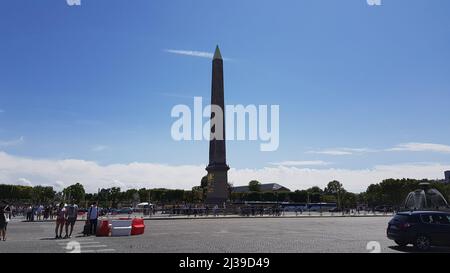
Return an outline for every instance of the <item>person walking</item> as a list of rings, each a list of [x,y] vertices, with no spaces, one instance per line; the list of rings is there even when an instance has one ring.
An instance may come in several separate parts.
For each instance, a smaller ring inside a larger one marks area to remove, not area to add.
[[[31,209],[31,217],[30,221],[34,222],[35,218],[36,211],[36,207],[34,204]]]
[[[214,218],[215,217],[219,216],[217,215],[218,213],[217,214],[218,210],[218,205],[216,204],[213,209]]]
[[[32,207],[30,206],[29,205],[26,209],[26,213],[27,221],[31,221]]]
[[[55,235],[55,239],[62,239],[62,232],[65,222],[65,217],[66,211],[64,205],[64,203],[60,203],[58,210],[57,209],[56,222]],[[59,230],[59,234],[58,232]]]
[[[38,205],[36,209],[36,215],[37,221],[41,221],[43,208],[42,205]]]
[[[68,207],[66,209],[66,213],[65,232],[65,239],[70,238],[71,238],[74,226],[76,222],[78,214],[78,206],[72,201]],[[70,226],[70,234],[69,231],[69,224]]]
[[[0,236],[1,236],[0,240],[6,241],[6,230],[8,219],[3,206],[1,206],[0,209]]]
[[[98,208],[96,202],[94,202],[91,206],[88,211],[88,217],[90,224],[90,232],[91,236],[96,234],[98,217]]]
[[[49,206],[45,206],[43,216],[44,220],[48,220],[49,216]]]
[[[3,206],[6,219],[6,223],[5,230],[6,232],[8,222],[11,220],[13,215],[12,214],[12,210],[10,206],[9,206],[5,201]]]
[[[12,216],[12,211],[8,204],[4,201],[0,203],[0,240],[6,241],[6,237],[7,225],[10,220]]]

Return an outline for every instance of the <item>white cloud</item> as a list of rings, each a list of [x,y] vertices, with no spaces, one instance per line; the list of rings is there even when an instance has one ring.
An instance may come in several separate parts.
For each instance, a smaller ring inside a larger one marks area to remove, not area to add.
[[[314,151],[309,151],[306,153],[315,154],[335,155],[350,155],[358,153],[364,153],[373,152],[377,151],[372,149],[366,148],[331,148],[333,149],[329,149]]]
[[[406,143],[400,144],[395,147],[385,150],[388,151],[403,151],[422,152],[433,152],[446,153],[450,153],[450,147],[449,145],[439,144],[429,143],[425,143],[409,142],[411,143]]]
[[[168,49],[164,49],[164,51],[170,53],[180,55],[190,56],[195,57],[199,57],[204,58],[213,59],[214,55],[214,53],[208,52],[199,51],[185,50]],[[228,61],[231,59],[225,58],[223,58],[223,60]]]
[[[92,149],[92,151],[96,152],[100,152],[108,149],[108,146],[102,145],[96,145],[98,146],[94,146]]]
[[[5,140],[0,140],[0,147],[8,147],[17,145],[21,144],[24,140],[24,137],[22,136],[18,139],[11,140],[3,141]]]
[[[330,162],[327,162],[319,160],[313,160],[311,161],[288,161],[276,162],[270,163],[271,165],[280,166],[323,166],[331,164]]]
[[[384,149],[379,150],[367,148],[333,148],[321,150],[312,151],[308,151],[305,153],[312,154],[318,154],[339,156],[342,155],[348,155],[368,153],[375,152],[393,152],[397,151],[418,152],[429,152],[446,153],[450,153],[450,146],[442,144],[428,143],[411,142],[407,143],[397,144],[395,147]]]
[[[0,184],[52,185],[58,190],[77,182],[82,183],[88,192],[96,192],[98,188],[118,186],[123,189],[144,187],[153,188],[191,189],[194,185],[199,185],[202,176],[206,174],[205,165],[189,165],[173,166],[164,164],[146,163],[114,164],[103,166],[91,161],[71,159],[63,160],[29,159],[10,155],[4,152],[0,152]],[[370,183],[377,183],[388,178],[428,178],[433,179],[443,177],[443,172],[450,169],[450,164],[430,163],[426,164],[420,163],[413,164],[393,165],[380,165],[372,168],[355,170],[330,168],[326,169],[302,168],[294,166],[276,166],[257,169],[240,169],[232,168],[229,172],[229,180],[235,185],[247,185],[250,180],[256,179],[263,183],[268,183],[272,182],[281,184],[293,190],[298,189],[304,189],[316,185],[322,188],[330,181],[336,179],[342,182],[347,190],[358,192],[364,191]]]
[[[16,184],[24,186],[33,186],[33,184],[28,179],[24,178],[19,178],[15,184]]]
[[[178,50],[170,49],[166,49],[163,51],[170,53],[181,55],[191,56],[198,57],[207,58],[212,59],[214,54],[209,52],[196,51],[188,50]]]
[[[73,159],[59,160],[33,159],[14,156],[8,154],[4,152],[0,152],[0,184],[16,183],[18,179],[23,178],[35,185],[53,185],[56,187],[64,187],[78,182],[83,184],[89,192],[96,192],[98,188],[107,187],[118,186],[124,189],[145,187],[150,188],[160,188],[158,187],[189,189],[200,183],[201,178],[205,173],[205,166],[195,166],[191,165],[179,166],[171,166],[163,164],[144,163],[114,164],[102,166],[93,161],[89,161]]]

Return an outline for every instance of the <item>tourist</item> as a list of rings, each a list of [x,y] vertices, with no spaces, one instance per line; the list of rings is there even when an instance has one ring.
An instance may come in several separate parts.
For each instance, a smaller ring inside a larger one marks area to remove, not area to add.
[[[45,206],[44,211],[44,215],[43,213],[44,220],[48,220],[49,216],[49,209],[50,211],[49,206]]]
[[[4,203],[4,212],[6,216],[6,223],[8,223],[11,218],[12,220],[12,210],[10,206],[5,202]],[[7,225],[6,224],[5,230],[7,229]]]
[[[55,238],[56,239],[62,239],[62,233],[63,227],[65,223],[65,210],[64,203],[60,203],[59,207],[57,210],[56,219]],[[58,232],[59,230],[59,234]]]
[[[6,214],[3,206],[0,206],[0,232],[1,240],[6,241],[6,231],[7,223],[9,218],[7,217],[10,217]]]
[[[49,207],[49,216],[50,220],[53,220],[54,219],[55,211],[54,204],[51,204]]]
[[[30,206],[29,205],[26,209],[26,217],[27,221],[31,221],[32,207]]]
[[[31,208],[31,217],[30,221],[31,221],[33,222],[35,218],[36,211],[36,207],[34,204]]]
[[[194,205],[193,209],[194,217],[197,217],[197,205]]]
[[[40,221],[41,220],[43,208],[42,205],[38,205],[36,209],[37,222],[38,221]]]
[[[96,202],[94,202],[91,206],[88,211],[88,217],[90,224],[90,234],[92,235],[96,235],[98,217],[99,213],[98,212],[98,208]]]
[[[65,232],[65,237],[63,238],[71,238],[74,226],[76,222],[78,214],[78,206],[72,201],[68,207],[66,209],[66,213]],[[68,232],[69,226],[70,224],[70,233]]]

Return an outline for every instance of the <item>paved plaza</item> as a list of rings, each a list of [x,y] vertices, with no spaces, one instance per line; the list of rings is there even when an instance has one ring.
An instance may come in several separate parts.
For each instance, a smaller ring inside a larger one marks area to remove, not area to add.
[[[74,230],[75,235],[72,239],[62,240],[54,240],[54,222],[23,222],[17,219],[11,222],[8,227],[8,237],[6,242],[0,242],[0,252],[44,252],[61,253],[73,251],[73,247],[79,246],[82,252],[104,252],[108,253],[119,252],[155,252],[160,253],[171,252],[216,253],[237,252],[252,253],[275,252],[286,252],[293,253],[312,252],[327,253],[331,252],[358,253],[366,253],[371,251],[366,249],[368,243],[372,241],[379,242],[381,252],[408,252],[413,251],[412,246],[400,249],[395,247],[395,243],[386,238],[386,226],[390,217],[377,216],[379,217],[312,217],[292,218],[288,217],[274,218],[224,218],[194,219],[146,220],[146,231],[144,235],[128,237],[84,237],[80,234],[84,221],[78,221]],[[436,250],[447,252],[446,248]]]

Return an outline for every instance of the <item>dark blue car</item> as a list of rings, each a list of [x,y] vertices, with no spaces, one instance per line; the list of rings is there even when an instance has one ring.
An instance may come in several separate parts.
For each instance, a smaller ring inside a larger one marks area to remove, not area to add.
[[[450,246],[450,213],[446,212],[432,211],[415,211],[411,212],[398,212],[393,219],[389,222],[387,230],[387,237],[390,239],[395,241],[398,245],[403,247],[409,244],[412,244],[420,250],[427,250],[432,246]]]

